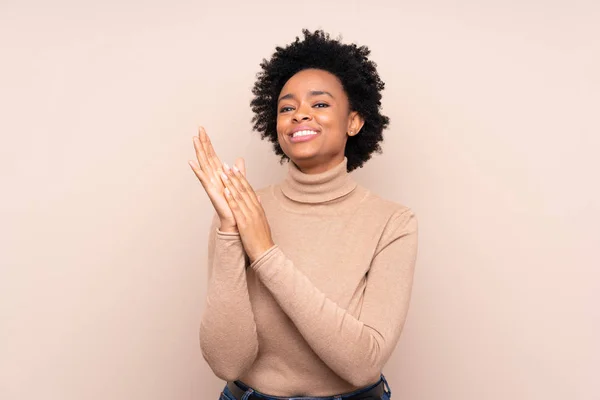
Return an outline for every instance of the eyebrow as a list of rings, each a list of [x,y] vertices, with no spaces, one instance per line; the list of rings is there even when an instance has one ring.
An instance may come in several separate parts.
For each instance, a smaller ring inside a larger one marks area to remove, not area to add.
[[[331,97],[331,98],[335,98],[334,97],[330,92],[325,91],[314,90],[309,92],[310,96],[327,95]],[[286,99],[291,99],[295,98],[294,94],[290,93],[287,94],[282,96],[278,99],[278,103],[279,102]]]

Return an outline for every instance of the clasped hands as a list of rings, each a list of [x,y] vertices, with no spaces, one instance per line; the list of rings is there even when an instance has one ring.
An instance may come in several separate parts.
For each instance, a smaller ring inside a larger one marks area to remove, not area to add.
[[[197,160],[190,160],[189,164],[205,190],[220,219],[221,225],[220,230],[226,232],[239,232],[246,253],[251,263],[274,245],[271,234],[270,227],[260,200],[247,180],[244,159],[238,158],[232,168],[221,162],[217,156],[210,140],[204,129],[200,126],[198,135],[193,137],[193,142]]]

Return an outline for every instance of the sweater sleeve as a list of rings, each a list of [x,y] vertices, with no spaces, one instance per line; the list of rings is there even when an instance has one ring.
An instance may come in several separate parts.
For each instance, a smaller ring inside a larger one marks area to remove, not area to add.
[[[304,273],[296,268],[291,260],[286,257],[277,245],[273,246],[250,265],[314,351],[335,373],[358,388],[377,380],[383,367],[391,355],[399,339],[408,310],[417,251],[418,221],[412,210],[408,209],[390,218],[378,245],[369,270],[362,308],[358,319],[331,300],[310,281]]]
[[[237,380],[252,365],[258,354],[258,344],[257,331],[248,291],[246,275],[247,258],[239,234],[221,232],[218,228],[219,221],[216,213],[210,227],[208,246],[208,284],[206,302],[200,325],[200,345],[203,356],[216,376],[227,381]]]

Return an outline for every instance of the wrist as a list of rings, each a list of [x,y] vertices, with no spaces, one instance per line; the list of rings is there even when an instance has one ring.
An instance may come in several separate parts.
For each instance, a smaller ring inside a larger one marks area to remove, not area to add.
[[[252,254],[253,255],[249,255],[249,259],[251,263],[253,263],[258,259],[260,258],[269,250],[275,245],[271,239],[270,243],[262,247],[262,249],[257,252]]]
[[[219,228],[220,231],[226,233],[239,233],[239,232],[236,225],[233,225],[222,223]]]

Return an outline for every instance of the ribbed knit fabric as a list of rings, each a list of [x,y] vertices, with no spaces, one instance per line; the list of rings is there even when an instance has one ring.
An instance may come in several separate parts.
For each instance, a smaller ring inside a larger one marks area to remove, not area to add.
[[[208,255],[208,293],[200,327],[200,343],[203,356],[215,374],[223,380],[239,380],[259,391],[274,396],[325,396],[352,391],[378,381],[382,369],[397,345],[408,310],[417,251],[417,220],[412,210],[400,204],[385,200],[357,184],[347,172],[347,158],[343,162],[322,174],[303,174],[292,161],[288,163],[288,174],[284,181],[257,191],[268,219],[275,245],[249,265],[239,234],[220,232],[216,213],[210,227]]]

